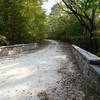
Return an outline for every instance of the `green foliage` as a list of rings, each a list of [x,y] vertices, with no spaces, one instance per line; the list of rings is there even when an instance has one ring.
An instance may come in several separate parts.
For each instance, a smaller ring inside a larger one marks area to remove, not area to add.
[[[0,27],[1,27],[0,34],[5,35],[11,44],[13,44],[17,42],[17,40],[20,41],[21,39],[21,35],[24,31],[25,32],[24,20],[25,20],[23,16],[22,16],[20,12],[21,4],[20,0],[12,1],[14,0],[0,0],[2,1],[1,4],[0,8],[1,12],[0,11],[1,18],[0,22],[1,20]]]
[[[84,28],[80,27],[80,25],[76,18],[72,16],[65,16],[67,15],[56,18],[52,18],[53,21],[49,21],[52,23],[49,25],[53,25],[50,27],[52,27],[51,32],[52,30],[51,34],[52,32],[51,36],[49,33],[50,37],[53,37],[53,35],[55,39],[57,39],[64,40],[64,41],[71,38],[71,37],[79,35],[83,35],[79,33],[82,33],[83,29]]]
[[[66,12],[70,12],[69,13],[74,15],[78,20],[80,23],[85,29],[85,30],[89,32],[90,36],[89,39],[90,37],[90,43],[91,47],[90,45],[90,50],[92,53],[96,53],[97,51],[97,47],[96,36],[95,32],[96,30],[95,26],[97,25],[95,24],[96,12],[99,10],[100,6],[100,0],[62,0],[62,1],[64,4],[67,10],[66,11]]]
[[[40,4],[36,1],[26,1],[24,5],[24,8],[22,12],[23,12],[23,16],[25,16],[27,20],[26,23],[26,29],[28,30],[28,34],[31,36],[31,40],[36,41],[40,41],[45,38],[46,38],[47,30],[47,21],[45,17],[45,15],[42,9],[41,8]]]
[[[51,15],[49,17],[50,30],[49,34],[49,38],[53,38],[54,39],[66,41],[71,40],[71,38],[75,36],[79,36],[83,35],[83,29],[80,25],[80,24],[76,18],[72,15],[70,15],[70,16],[63,12],[63,14],[59,9],[60,9],[56,4],[52,9]],[[57,11],[54,9],[58,9]]]
[[[74,8],[76,10],[77,9],[77,12],[79,12],[80,13],[83,14],[83,15],[87,13],[87,14],[90,14],[92,10],[92,9],[98,9],[100,7],[100,0],[62,0],[63,2],[66,2],[67,5],[68,5],[67,8],[71,10],[70,7]],[[68,6],[70,6],[68,7]],[[84,13],[85,12],[85,13]]]
[[[99,18],[100,14],[100,13],[97,13],[96,22],[96,30],[99,31],[100,34],[100,16]]]
[[[43,9],[42,11],[41,4],[42,0],[41,1],[40,3],[40,0],[0,0],[0,34],[6,37],[10,44],[25,43],[37,41],[42,41],[45,37],[46,39],[47,33],[47,26],[48,28],[47,24],[46,15],[45,16]]]
[[[95,39],[96,34],[95,33],[96,30],[95,29],[96,23],[95,25],[96,12],[100,9],[98,9],[100,4],[100,0],[62,0],[63,2],[64,3],[60,2],[60,3],[53,6],[51,14],[49,17],[50,29],[51,30],[49,34],[49,37],[55,39],[59,39],[65,41],[69,40],[73,43],[78,45],[86,49],[88,49],[88,47],[91,51],[96,52],[92,50],[94,50],[98,47],[95,46],[97,45],[94,38],[93,40],[92,38],[94,37]],[[99,21],[97,22],[99,23]],[[98,25],[99,28],[99,24]]]
[[[50,27],[49,38],[52,39],[58,40],[71,42],[83,48],[88,49],[89,49],[90,45],[89,33],[82,27],[80,23],[74,15],[69,15],[65,12],[61,11],[61,9],[58,5],[57,3],[52,9],[52,11],[49,17],[49,23]]]
[[[1,45],[5,45],[9,44],[9,43],[6,38],[5,36],[0,35],[0,43]]]

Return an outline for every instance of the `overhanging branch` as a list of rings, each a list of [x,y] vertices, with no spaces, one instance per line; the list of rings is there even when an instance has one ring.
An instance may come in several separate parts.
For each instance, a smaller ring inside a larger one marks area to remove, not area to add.
[[[85,16],[82,14],[78,13],[76,9],[73,9],[72,5],[66,4],[68,3],[64,0],[62,0],[68,9],[71,10],[71,11],[79,16],[80,16],[88,20],[90,20],[90,19],[86,13],[85,14],[84,12]]]

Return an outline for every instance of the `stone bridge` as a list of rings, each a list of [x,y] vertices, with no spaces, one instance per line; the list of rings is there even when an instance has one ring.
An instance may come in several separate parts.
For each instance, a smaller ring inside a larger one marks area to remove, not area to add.
[[[2,47],[0,49],[0,56],[1,54],[0,61],[0,100],[85,100],[85,94],[82,89],[82,83],[84,83],[85,82],[83,77],[77,65],[77,63],[72,53],[72,46],[68,44],[64,43],[60,43],[55,41],[48,41],[51,43],[49,43],[42,48],[41,48],[37,50],[38,46],[37,44],[22,45],[18,46]],[[80,59],[83,60],[82,55],[80,56],[78,52],[73,45],[73,52],[81,57]],[[26,52],[27,50],[29,51],[30,50],[32,52]],[[81,63],[81,62],[82,61],[78,62]],[[93,69],[94,70],[96,71],[97,70]],[[78,59],[76,56],[75,57]]]

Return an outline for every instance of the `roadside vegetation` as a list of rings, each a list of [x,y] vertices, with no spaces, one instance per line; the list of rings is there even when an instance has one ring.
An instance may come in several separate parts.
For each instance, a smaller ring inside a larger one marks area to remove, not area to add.
[[[50,15],[49,16],[49,25],[50,27],[49,38],[64,41],[70,41],[70,42],[79,46],[93,53],[98,54],[99,54],[100,44],[100,7],[99,9],[100,1],[98,0],[77,0],[79,1],[71,0],[62,0],[62,2],[56,4],[52,7],[52,11]]]
[[[66,41],[77,45],[89,51],[98,55],[100,55],[100,0],[63,0],[59,3],[55,4],[52,8],[51,14],[46,16],[45,11],[42,7],[43,2],[47,0],[0,0],[0,45],[7,45],[25,43],[38,42],[42,42],[43,40],[47,38],[52,39],[63,41]]]
[[[48,29],[46,17],[45,13],[41,6],[42,4],[42,0],[0,0],[0,45],[7,45],[23,43],[37,42],[41,42],[43,39],[47,37],[47,29]]]

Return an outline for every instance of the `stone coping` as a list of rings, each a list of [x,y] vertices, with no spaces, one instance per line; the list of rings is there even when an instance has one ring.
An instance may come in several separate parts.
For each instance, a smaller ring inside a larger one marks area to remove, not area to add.
[[[37,45],[37,43],[29,43],[27,44],[20,44],[12,45],[4,46],[0,46],[0,49],[7,48],[19,47],[32,45]]]
[[[100,64],[99,66],[97,65],[90,65],[93,70],[100,76]]]
[[[6,56],[10,56],[18,54],[24,52],[33,50],[37,48],[38,48],[38,43],[31,43],[27,44],[20,44],[7,46],[1,46],[0,49],[0,57]]]
[[[94,64],[100,64],[100,57],[97,56],[79,47],[75,45],[72,45],[72,47],[78,51],[86,60],[88,60],[89,63]]]

